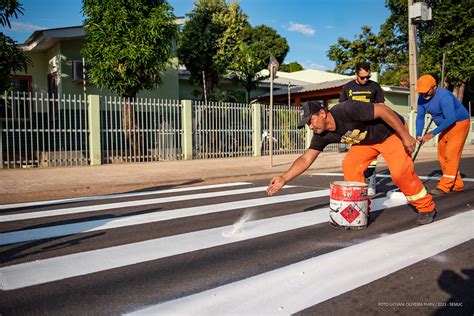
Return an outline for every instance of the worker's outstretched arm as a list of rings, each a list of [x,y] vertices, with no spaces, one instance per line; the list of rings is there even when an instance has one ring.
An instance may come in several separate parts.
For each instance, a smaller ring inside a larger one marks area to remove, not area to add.
[[[283,175],[274,177],[271,180],[267,190],[268,195],[272,195],[277,192],[288,182],[289,182],[301,174],[308,169],[318,156],[320,152],[316,150],[312,149],[308,149],[305,153],[296,159],[291,166]]]
[[[397,132],[397,133],[401,138],[404,146],[409,154],[413,153],[415,149],[416,145],[416,140],[409,134],[408,130],[404,125],[400,119],[389,107],[382,103],[374,103],[374,118],[376,119],[380,118]]]

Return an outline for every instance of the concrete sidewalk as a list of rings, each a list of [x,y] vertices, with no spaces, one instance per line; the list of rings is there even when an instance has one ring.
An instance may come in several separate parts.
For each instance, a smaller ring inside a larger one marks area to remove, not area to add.
[[[121,164],[111,164],[99,166],[91,166],[33,169],[0,169],[0,204],[42,200],[127,192],[148,189],[166,188],[183,185],[237,181],[248,181],[254,179],[269,179],[274,175],[283,173],[299,155],[281,155],[273,157],[273,167],[269,166],[269,156],[255,157],[225,158],[200,160]],[[340,171],[342,161],[346,153],[336,153],[328,152],[320,155],[308,172],[328,172]],[[436,147],[423,147],[416,160],[417,162],[437,160]],[[474,157],[474,145],[466,145],[463,152],[463,157]],[[379,166],[384,165],[383,160],[379,157]]]

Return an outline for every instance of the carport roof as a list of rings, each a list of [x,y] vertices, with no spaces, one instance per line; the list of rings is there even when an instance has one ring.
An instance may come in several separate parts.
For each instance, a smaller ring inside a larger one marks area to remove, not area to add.
[[[290,87],[290,94],[299,94],[309,92],[314,92],[329,89],[342,87],[345,84],[353,80],[353,78],[346,79],[341,79],[319,83],[310,84],[298,86]],[[273,96],[285,95],[286,96],[288,95],[288,91],[284,89],[280,89],[282,90],[277,90],[273,92]],[[266,98],[270,96],[270,93],[265,94],[258,97],[260,98]]]

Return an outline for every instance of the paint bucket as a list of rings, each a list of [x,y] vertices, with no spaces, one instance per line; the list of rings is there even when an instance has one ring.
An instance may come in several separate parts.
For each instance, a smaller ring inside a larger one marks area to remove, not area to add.
[[[333,227],[351,230],[365,229],[367,227],[369,210],[370,204],[370,200],[367,195],[368,187],[366,183],[361,182],[339,181],[335,181],[330,184],[330,208],[329,212],[330,218],[330,223]]]

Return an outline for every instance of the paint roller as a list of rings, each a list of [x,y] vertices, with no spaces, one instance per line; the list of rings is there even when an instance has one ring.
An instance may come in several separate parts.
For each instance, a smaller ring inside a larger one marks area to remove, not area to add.
[[[405,195],[402,192],[401,193],[399,188],[397,188],[387,192],[387,196],[389,199],[406,200],[406,199]],[[414,163],[415,161],[417,156],[423,144],[424,143],[420,142],[415,153],[412,159]],[[432,117],[423,134],[424,137],[428,132],[430,127],[433,121],[433,119]]]

